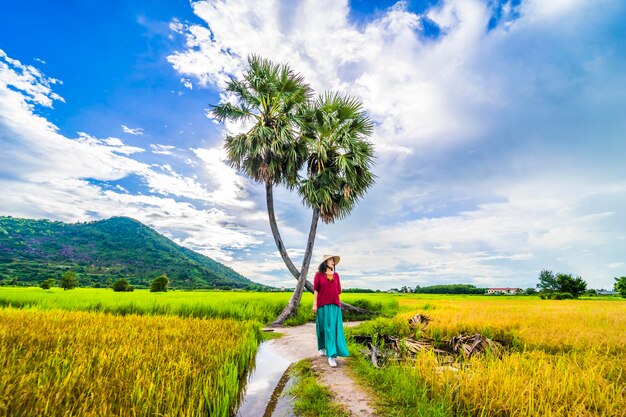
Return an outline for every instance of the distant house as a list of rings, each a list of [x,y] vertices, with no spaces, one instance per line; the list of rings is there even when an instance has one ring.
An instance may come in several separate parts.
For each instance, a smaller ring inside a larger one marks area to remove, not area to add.
[[[486,290],[486,294],[507,294],[511,295],[522,294],[523,290],[519,288],[512,288],[507,287],[503,288],[489,288]]]
[[[597,290],[597,294],[600,295],[615,295],[619,294],[615,291],[613,291],[601,289],[602,290]]]

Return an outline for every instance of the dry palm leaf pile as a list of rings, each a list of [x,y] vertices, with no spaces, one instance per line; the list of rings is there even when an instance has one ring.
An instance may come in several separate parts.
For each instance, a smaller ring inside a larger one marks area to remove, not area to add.
[[[450,364],[476,355],[488,353],[496,355],[500,358],[505,348],[500,342],[494,341],[478,333],[471,335],[462,333],[449,339],[437,341],[429,337],[422,336],[418,339],[407,337],[398,337],[390,335],[354,335],[353,338],[356,342],[367,346],[363,353],[371,358],[372,364],[378,368],[389,362],[411,359],[419,352],[426,351],[431,351],[440,356],[443,362]],[[419,329],[422,335],[431,319],[427,316],[419,313],[409,320],[409,325],[415,330]]]

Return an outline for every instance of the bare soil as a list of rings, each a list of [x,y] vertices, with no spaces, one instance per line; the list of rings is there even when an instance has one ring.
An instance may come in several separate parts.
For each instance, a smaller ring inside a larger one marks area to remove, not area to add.
[[[371,405],[372,401],[370,394],[356,383],[347,368],[347,362],[351,358],[337,358],[338,367],[332,368],[328,365],[327,358],[318,356],[315,323],[308,323],[301,326],[276,328],[276,332],[284,334],[284,336],[270,341],[275,352],[287,359],[294,362],[307,358],[312,358],[313,367],[318,373],[320,383],[330,388],[334,395],[335,401],[356,417],[372,417],[376,415]],[[348,322],[343,325],[349,327],[359,324],[358,322]]]

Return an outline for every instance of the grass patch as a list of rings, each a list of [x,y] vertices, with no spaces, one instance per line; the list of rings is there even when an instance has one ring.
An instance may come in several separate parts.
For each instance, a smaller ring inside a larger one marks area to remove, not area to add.
[[[264,341],[268,341],[273,339],[277,339],[282,337],[286,335],[283,333],[278,332],[274,331],[269,332],[265,331],[261,331],[261,340]]]
[[[423,381],[416,377],[415,370],[409,366],[393,365],[380,369],[374,368],[368,360],[358,353],[362,346],[355,344],[349,344],[352,358],[348,363],[356,378],[370,388],[379,397],[375,407],[379,415],[391,417],[448,417],[454,416],[452,403],[445,398],[431,399],[432,395],[429,386]]]
[[[291,374],[295,381],[289,393],[296,397],[294,407],[294,411],[297,416],[308,417],[350,417],[349,413],[337,404],[333,403],[332,394],[328,388],[319,384],[312,366],[310,358],[295,363],[292,367]]]

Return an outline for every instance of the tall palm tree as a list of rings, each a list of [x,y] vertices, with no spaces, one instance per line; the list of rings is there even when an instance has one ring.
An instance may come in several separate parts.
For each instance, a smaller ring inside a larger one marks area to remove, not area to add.
[[[372,147],[362,138],[371,134],[371,122],[362,111],[360,103],[353,99],[327,94],[315,104],[309,103],[313,92],[300,75],[295,73],[286,65],[279,65],[252,54],[248,59],[248,69],[241,80],[231,79],[227,85],[226,91],[232,101],[213,107],[212,112],[218,121],[244,121],[253,125],[246,133],[226,136],[225,147],[230,165],[254,180],[265,185],[268,215],[273,237],[284,262],[298,283],[290,301],[274,324],[280,324],[296,312],[300,302],[303,287],[312,292],[314,287],[306,280],[320,214],[325,223],[346,216],[373,179],[370,170]],[[278,229],[273,204],[273,187],[279,183],[303,195],[303,202],[313,209],[311,224],[302,266],[299,270],[290,259]],[[342,302],[343,308],[362,313],[369,312]],[[307,175],[303,178],[299,172],[306,164]],[[314,190],[319,186],[319,198]]]
[[[372,146],[368,139],[373,130],[373,123],[363,109],[362,104],[358,99],[345,95],[334,93],[325,93],[314,103],[303,110],[301,119],[305,122],[302,131],[307,146],[306,175],[298,181],[297,188],[304,204],[312,209],[313,216],[300,276],[292,297],[273,325],[282,324],[287,318],[296,314],[305,285],[319,217],[327,224],[348,216],[358,201],[374,182],[374,176],[371,171],[374,159]]]
[[[231,79],[225,91],[237,102],[229,102],[213,107],[212,112],[218,121],[237,121],[252,122],[252,126],[247,132],[236,135],[228,135],[224,143],[230,165],[254,180],[265,185],[267,207],[271,230],[280,254],[292,274],[297,280],[301,274],[289,257],[279,232],[274,212],[273,197],[273,186],[281,183],[291,188],[297,184],[298,172],[306,158],[306,146],[299,129],[303,121],[301,108],[307,103],[312,94],[312,90],[301,75],[295,73],[286,65],[279,65],[255,55],[248,57],[248,69],[244,74],[242,80]]]

